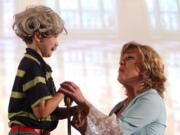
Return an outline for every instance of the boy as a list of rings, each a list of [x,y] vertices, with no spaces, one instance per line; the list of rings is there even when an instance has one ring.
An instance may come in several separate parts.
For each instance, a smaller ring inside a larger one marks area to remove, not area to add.
[[[18,36],[25,42],[27,47],[26,52],[19,65],[13,87],[10,99],[8,111],[9,125],[11,128],[9,135],[24,135],[28,133],[28,135],[46,135],[50,134],[50,131],[56,128],[59,119],[66,118],[68,113],[66,109],[57,107],[58,105],[65,96],[59,91],[56,92],[54,83],[51,74],[52,71],[50,67],[43,59],[43,57],[50,57],[58,45],[58,35],[64,31],[66,32],[63,21],[60,16],[51,9],[45,6],[36,6],[25,9],[26,10],[15,15],[15,20],[13,26],[13,28],[17,36]]]

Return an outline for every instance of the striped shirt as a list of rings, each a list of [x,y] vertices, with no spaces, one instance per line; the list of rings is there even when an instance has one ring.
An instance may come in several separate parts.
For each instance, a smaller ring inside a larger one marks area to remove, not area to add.
[[[58,120],[59,119],[55,119],[55,114],[57,114],[58,108],[46,118],[40,120],[34,116],[32,108],[34,107],[42,101],[45,100],[51,99],[54,93],[56,92],[55,87],[53,80],[51,76],[52,71],[49,65],[47,65],[40,55],[34,50],[27,48],[26,51],[25,55],[22,59],[18,67],[10,99],[8,111],[9,125],[10,126],[13,124],[24,125],[30,127],[42,129],[47,130],[52,130],[57,126]]]

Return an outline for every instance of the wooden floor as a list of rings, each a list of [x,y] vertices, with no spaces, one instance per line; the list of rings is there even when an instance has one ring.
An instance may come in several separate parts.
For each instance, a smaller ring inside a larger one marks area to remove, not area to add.
[[[87,98],[98,108],[103,112],[107,114],[115,104],[121,100],[125,97],[122,87],[117,81],[119,56],[122,43],[125,43],[120,41],[84,40],[73,40],[69,41],[64,41],[54,53],[52,57],[45,60],[51,65],[53,71],[53,75],[56,86],[58,88],[60,83],[66,80],[74,81],[76,83],[81,87],[82,91]],[[166,135],[179,135],[180,133],[180,112],[180,91],[179,87],[180,81],[180,42],[165,42],[160,41],[156,42],[146,42],[152,45],[162,56],[166,66],[167,80],[167,90],[165,99],[167,107],[168,115],[168,125]],[[0,96],[0,135],[7,135],[9,131],[7,113],[8,104],[12,86],[16,72],[17,67],[20,60],[24,53],[25,45],[21,41],[11,38],[0,38],[0,91],[1,89]],[[67,135],[66,120],[63,120],[59,122],[58,128],[53,131],[52,135],[56,135],[59,134],[63,135]],[[73,135],[77,135],[79,134],[73,129]],[[64,106],[63,102],[59,106]]]

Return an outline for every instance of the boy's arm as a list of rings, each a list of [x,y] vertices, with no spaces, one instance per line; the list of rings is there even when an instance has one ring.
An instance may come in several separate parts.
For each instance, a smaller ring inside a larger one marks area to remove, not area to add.
[[[41,119],[46,117],[54,111],[57,107],[61,101],[64,97],[64,93],[63,95],[62,93],[58,91],[51,99],[41,101],[41,102],[31,109],[33,109],[33,111],[34,115],[38,118]]]

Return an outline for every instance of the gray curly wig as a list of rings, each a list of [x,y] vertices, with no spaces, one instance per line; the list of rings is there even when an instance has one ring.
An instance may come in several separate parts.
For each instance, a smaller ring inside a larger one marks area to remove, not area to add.
[[[40,5],[40,6],[29,7],[22,12],[15,14],[14,18],[13,29],[15,31],[16,35],[20,37],[25,43],[30,44],[32,43],[33,37],[35,33],[35,32],[39,32],[43,38],[49,37],[52,36],[57,36],[64,31],[67,33],[67,32],[64,26],[64,23],[60,16],[56,13],[50,8],[45,6]]]

